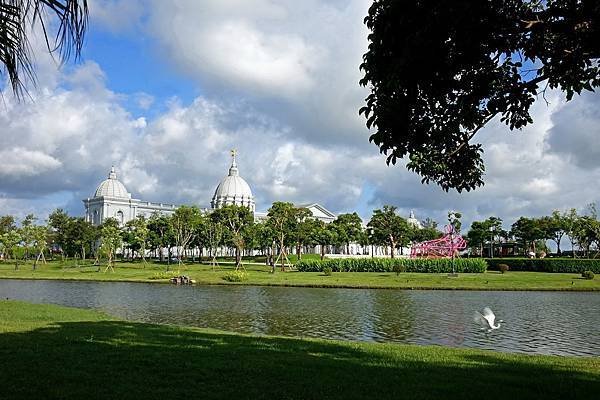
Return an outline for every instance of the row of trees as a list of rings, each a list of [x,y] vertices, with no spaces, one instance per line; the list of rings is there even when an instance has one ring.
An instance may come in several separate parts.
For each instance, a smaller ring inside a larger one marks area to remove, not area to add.
[[[241,259],[244,252],[257,251],[266,256],[266,263],[272,266],[272,272],[278,264],[283,271],[289,262],[288,256],[294,249],[299,259],[306,248],[319,246],[322,258],[332,246],[348,254],[352,242],[365,246],[388,246],[393,257],[396,249],[401,249],[412,242],[431,239],[441,236],[434,221],[426,220],[424,229],[417,228],[398,215],[394,206],[388,206],[375,210],[366,228],[357,213],[340,214],[330,225],[314,218],[308,209],[296,207],[291,203],[277,202],[269,209],[265,220],[256,222],[253,214],[247,207],[231,205],[223,207],[205,215],[196,206],[181,206],[171,215],[154,214],[149,218],[139,217],[120,226],[117,220],[108,217],[101,226],[95,227],[82,218],[69,216],[62,210],[58,209],[49,216],[47,225],[34,225],[35,217],[31,215],[25,218],[18,228],[13,216],[2,217],[0,229],[0,251],[4,257],[15,259],[17,268],[19,258],[31,258],[32,251],[43,259],[44,250],[65,257],[107,259],[107,269],[112,268],[117,252],[121,250],[122,257],[145,259],[149,253],[169,264],[174,257],[179,263],[183,258],[208,257],[211,263],[216,264],[218,252],[224,249],[230,254],[235,256],[236,268],[242,267]],[[24,254],[19,253],[19,249],[26,249]]]
[[[535,218],[521,217],[511,225],[511,228],[507,230],[503,229],[503,220],[497,217],[491,217],[483,221],[474,221],[466,236],[470,247],[482,254],[485,247],[497,243],[515,242],[526,252],[547,251],[547,242],[553,242],[556,246],[558,255],[562,254],[561,246],[564,238],[568,241],[575,257],[579,255],[589,257],[600,249],[600,223],[595,205],[590,205],[585,213],[579,214],[575,208],[563,212],[556,210],[549,215]]]
[[[15,218],[11,216],[4,216],[0,217],[0,251],[5,258],[12,258],[15,262],[15,269],[18,269],[18,260],[21,258],[34,258],[33,269],[36,269],[37,263],[41,261],[45,263],[44,251],[47,249],[48,231],[48,227],[35,224],[36,219],[33,214],[29,214],[22,220],[20,228],[17,228]]]

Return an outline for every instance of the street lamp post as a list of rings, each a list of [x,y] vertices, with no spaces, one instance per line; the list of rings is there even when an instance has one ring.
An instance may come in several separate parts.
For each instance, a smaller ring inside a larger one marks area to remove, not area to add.
[[[493,237],[494,227],[490,227],[490,258],[492,258],[494,257],[493,246]]]
[[[371,247],[371,257],[374,258],[374,253],[373,236],[374,230],[371,226],[368,230],[369,232],[369,240]]]

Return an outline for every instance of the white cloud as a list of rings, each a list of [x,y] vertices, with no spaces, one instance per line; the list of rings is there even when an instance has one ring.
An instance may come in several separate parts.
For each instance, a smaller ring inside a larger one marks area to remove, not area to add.
[[[295,128],[295,134],[310,141],[335,143],[340,139],[348,144],[362,143],[369,136],[362,118],[357,115],[367,91],[357,85],[361,75],[358,67],[367,45],[366,37],[367,33],[362,21],[370,4],[369,0],[355,0],[347,2],[298,1],[233,1],[211,0],[199,2],[191,0],[180,0],[175,2],[154,2],[146,28],[158,41],[162,54],[180,70],[195,79],[205,92],[220,99],[242,97],[251,101],[266,114],[275,119],[283,119]]]
[[[0,112],[5,158],[20,166],[0,173],[0,213],[13,211],[20,198],[30,199],[21,204],[29,208],[34,200],[63,193],[73,210],[81,210],[80,198],[89,196],[114,162],[120,177],[134,196],[146,200],[207,205],[219,180],[226,174],[229,164],[228,149],[238,148],[240,170],[257,197],[257,209],[264,210],[275,200],[302,202],[316,201],[337,212],[360,210],[367,218],[371,209],[387,204],[397,205],[405,215],[413,208],[420,218],[429,216],[443,223],[448,209],[462,210],[466,224],[495,214],[505,219],[507,225],[522,215],[542,215],[556,208],[582,207],[600,199],[600,172],[595,135],[600,124],[597,116],[598,96],[584,96],[566,104],[559,94],[550,94],[550,107],[539,101],[533,109],[534,124],[517,133],[496,121],[478,134],[485,146],[486,186],[468,194],[444,193],[438,187],[421,185],[420,178],[399,165],[387,167],[376,146],[368,144],[368,132],[357,112],[367,92],[358,86],[360,57],[366,48],[366,30],[361,22],[371,1],[325,2],[316,1],[203,1],[181,0],[173,2],[155,1],[144,5],[149,18],[143,19],[138,9],[113,0],[96,21],[119,33],[131,20],[140,35],[149,33],[158,40],[157,52],[191,77],[203,95],[186,104],[175,98],[161,105],[152,93],[114,93],[101,67],[91,61],[61,75],[50,62],[41,72],[41,87],[32,104],[16,104],[8,98]],[[122,104],[122,98],[132,99],[143,112],[133,116]],[[144,116],[143,109],[166,106],[163,112]],[[107,21],[113,13],[122,13],[120,21]],[[11,151],[16,150],[29,156],[17,159]],[[48,204],[61,204],[55,197]]]
[[[180,0],[174,3],[156,2],[152,15],[150,28],[172,59],[183,70],[209,85],[215,80],[228,82],[251,93],[271,95],[276,92],[280,95],[291,97],[301,95],[313,85],[312,70],[319,61],[320,48],[317,43],[308,44],[305,38],[295,32],[278,32],[265,27],[286,22],[285,15],[280,6],[260,1],[251,8],[242,6],[240,2],[229,2],[227,7],[220,1],[197,2]],[[251,15],[245,13],[252,9]]]
[[[40,151],[33,151],[20,147],[13,147],[0,151],[0,176],[7,178],[17,179],[30,177],[34,176],[57,169],[63,164],[60,161],[53,157]]]

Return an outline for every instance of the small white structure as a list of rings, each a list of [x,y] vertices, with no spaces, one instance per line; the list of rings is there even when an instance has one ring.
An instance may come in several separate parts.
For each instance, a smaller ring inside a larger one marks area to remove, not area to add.
[[[424,228],[423,227],[420,221],[415,218],[414,212],[412,209],[410,212],[409,218],[407,219],[407,223],[415,228],[420,229]]]
[[[96,226],[102,224],[104,220],[111,217],[116,219],[121,225],[140,216],[150,217],[155,212],[166,214],[172,214],[178,206],[172,204],[154,203],[132,198],[131,194],[127,190],[123,183],[117,179],[117,175],[114,166],[111,169],[107,179],[100,183],[95,192],[93,197],[83,200],[85,208],[85,219]]]

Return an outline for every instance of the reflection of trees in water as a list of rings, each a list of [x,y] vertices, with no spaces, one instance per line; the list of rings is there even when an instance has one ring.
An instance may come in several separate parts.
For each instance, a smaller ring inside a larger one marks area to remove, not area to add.
[[[269,307],[265,309],[264,320],[265,329],[263,333],[277,335],[286,335],[340,339],[371,339],[372,324],[370,292],[362,290],[341,289],[300,288],[268,288],[263,295],[268,299]]]
[[[393,290],[372,290],[370,293],[372,300],[372,317],[375,335],[374,339],[378,341],[384,341],[381,339],[396,341],[407,341],[415,336],[416,305],[411,294],[405,291]]]
[[[203,304],[198,304],[198,309],[195,310],[197,317],[204,321],[206,327],[248,333],[264,333],[266,329],[266,325],[267,319],[265,319],[266,310],[270,307],[267,291],[260,287],[224,287],[220,288],[209,288],[208,295]]]
[[[415,308],[414,301],[408,293],[400,291],[349,289],[285,288],[264,288],[240,288],[240,293],[229,291],[223,296],[213,296],[222,298],[217,307],[209,307],[203,311],[203,317],[208,327],[272,335],[285,335],[324,338],[385,341],[383,340],[404,341],[414,336],[415,318]]]

